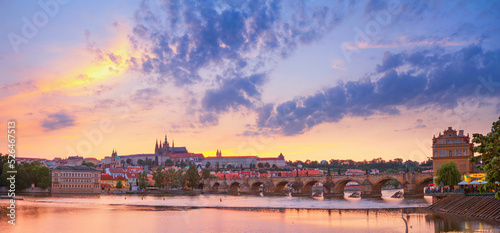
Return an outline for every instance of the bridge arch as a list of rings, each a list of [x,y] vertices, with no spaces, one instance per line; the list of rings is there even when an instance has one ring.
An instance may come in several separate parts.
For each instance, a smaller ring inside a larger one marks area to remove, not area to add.
[[[240,185],[240,183],[235,181],[236,182],[231,183],[231,186],[230,184],[229,189],[230,193],[237,194],[239,193]]]
[[[381,192],[382,188],[385,184],[391,180],[395,180],[398,181],[399,184],[403,186],[404,184],[403,180],[401,179],[397,179],[400,177],[394,177],[387,176],[380,178],[372,187],[372,195],[380,195],[381,197]]]
[[[424,191],[423,190],[426,185],[433,180],[433,177],[423,178],[420,182],[417,182],[416,189],[416,194],[424,194]]]
[[[281,181],[277,183],[275,187],[275,193],[278,194],[282,194],[284,191],[284,189],[287,183],[289,183],[289,181]]]
[[[220,185],[218,182],[215,182],[212,186],[211,191],[215,193],[218,193]]]
[[[318,180],[311,180],[306,182],[302,188],[301,193],[304,194],[308,195],[312,195],[312,187],[313,187],[315,183],[320,182],[319,178]]]
[[[250,191],[253,192],[259,192],[259,188],[261,184],[264,185],[266,185],[262,182],[258,181],[255,182],[254,181],[250,187]]]
[[[352,181],[358,183],[360,186],[362,183],[363,182],[356,179],[346,178],[340,180],[335,183],[334,184],[333,189],[333,193],[338,194],[342,194],[343,197],[345,186],[346,188],[347,183]]]

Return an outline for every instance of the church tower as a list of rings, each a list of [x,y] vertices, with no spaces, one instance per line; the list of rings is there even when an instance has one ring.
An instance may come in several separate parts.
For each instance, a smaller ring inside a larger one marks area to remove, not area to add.
[[[217,150],[216,155],[216,157],[220,158],[221,156],[222,158],[222,154],[221,150]]]
[[[163,146],[162,155],[168,156],[169,154],[169,145],[167,137],[167,135],[165,135],[165,138]]]
[[[155,151],[154,153],[157,155],[159,154],[158,140],[156,140]]]
[[[112,169],[116,169],[117,163],[120,163],[117,160],[117,153],[114,148],[112,154],[111,158],[110,167]]]

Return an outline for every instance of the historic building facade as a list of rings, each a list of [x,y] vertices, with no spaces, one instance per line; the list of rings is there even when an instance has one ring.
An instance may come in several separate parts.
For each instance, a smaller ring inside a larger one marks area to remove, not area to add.
[[[459,130],[458,132],[450,127],[448,129],[443,131],[443,133],[439,133],[438,137],[434,136],[432,140],[433,141],[432,148],[433,171],[434,177],[437,171],[442,164],[447,162],[454,161],[457,165],[458,169],[461,174],[468,174],[474,172],[474,165],[468,161],[469,157],[473,156],[472,146],[469,135],[464,135],[464,130]]]
[[[51,193],[58,194],[70,194],[74,193],[83,194],[97,194],[101,192],[100,184],[101,182],[101,172],[94,168],[86,166],[57,166],[51,170],[51,176],[52,182],[51,189]]]

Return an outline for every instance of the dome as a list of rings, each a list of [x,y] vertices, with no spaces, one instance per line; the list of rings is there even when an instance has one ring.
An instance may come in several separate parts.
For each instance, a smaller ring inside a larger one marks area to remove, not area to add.
[[[284,161],[284,157],[282,153],[280,153],[280,156],[279,154],[278,159],[283,159]]]

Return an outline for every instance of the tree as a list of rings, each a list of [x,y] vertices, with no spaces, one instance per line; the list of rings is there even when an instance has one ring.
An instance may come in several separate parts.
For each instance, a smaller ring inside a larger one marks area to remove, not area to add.
[[[140,158],[137,162],[138,165],[144,166],[145,165],[143,160],[141,159]]]
[[[148,186],[148,182],[147,175],[145,171],[141,172],[140,172],[137,179],[137,184],[140,189],[144,189]]]
[[[197,170],[195,166],[194,165],[190,165],[186,173],[186,177],[187,185],[188,187],[193,189],[198,187],[199,183],[199,182],[201,179]]]
[[[175,169],[171,168],[165,172],[165,185],[170,188],[174,188],[179,187],[179,183],[177,177],[177,175]]]
[[[209,162],[207,162],[205,166],[205,168],[210,168],[211,163]]]
[[[385,173],[388,174],[394,174],[398,173],[398,171],[394,169],[390,168],[386,170]]]
[[[16,186],[21,190],[28,188],[31,184],[29,183],[30,179],[29,175],[24,166],[20,166],[17,173],[18,174],[16,178]]]
[[[162,167],[157,167],[156,171],[154,172],[153,173],[153,180],[155,180],[155,186],[159,188],[161,188],[165,187],[166,180],[165,177],[165,173],[161,170],[163,170]]]
[[[256,165],[260,168],[263,168],[264,166],[264,164],[260,163],[259,163]]]
[[[233,165],[229,164],[229,166],[228,164],[226,168],[229,169],[233,169]]]
[[[7,186],[9,185],[9,181],[6,179],[10,176],[9,175],[7,172],[15,169],[11,169],[9,165],[11,164],[7,163],[4,163],[3,166],[2,170],[2,174],[0,176],[0,186]]]
[[[174,164],[174,163],[171,159],[167,159],[165,162],[165,166],[173,166]]]
[[[458,184],[461,180],[461,176],[460,172],[457,167],[455,162],[451,161],[452,162],[443,163],[439,168],[436,173],[437,177],[435,182],[437,183],[435,184],[439,184],[442,182],[444,185],[452,187]]]
[[[117,183],[116,188],[120,189],[123,188],[123,185],[121,180],[120,179]]]
[[[482,164],[478,168],[486,172],[487,174],[486,178],[487,184],[482,186],[483,190],[487,185],[489,188],[497,190],[495,197],[500,200],[500,191],[498,187],[494,187],[495,182],[500,182],[500,141],[499,143],[500,135],[500,116],[498,121],[492,123],[492,127],[491,132],[485,135],[481,134],[473,134],[473,138],[472,142],[477,145],[473,147],[473,151],[481,154],[480,156],[474,157],[470,157],[468,161],[475,163],[482,160]]]
[[[267,168],[271,167],[269,166],[271,165],[267,162],[263,165]]]
[[[202,173],[202,177],[203,179],[207,179],[210,178],[210,170],[206,168],[204,169],[203,169]]]
[[[96,167],[93,163],[89,162],[82,162],[82,164],[80,165],[85,166],[94,167],[95,168]]]
[[[184,173],[184,171],[180,169],[176,173],[176,178],[178,182],[178,187],[181,187],[179,188],[184,189],[186,187],[187,177]]]
[[[132,165],[132,159],[128,158],[127,157],[126,162],[128,165]]]
[[[50,172],[49,168],[42,166],[37,166],[37,179],[38,181],[37,186],[42,188],[43,190],[51,185],[51,181]]]

